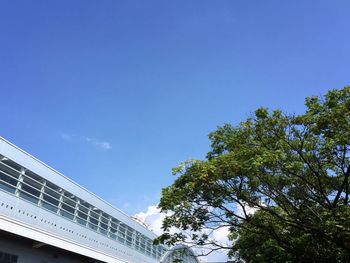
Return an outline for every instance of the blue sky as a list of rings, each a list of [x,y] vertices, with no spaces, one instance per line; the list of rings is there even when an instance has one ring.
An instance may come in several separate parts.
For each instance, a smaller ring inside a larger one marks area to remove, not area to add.
[[[190,158],[203,159],[209,148],[208,133],[225,123],[237,124],[258,107],[280,108],[287,112],[302,112],[305,96],[323,94],[329,89],[342,87],[349,84],[350,38],[349,1],[269,1],[208,1],[204,0],[152,1],[13,1],[1,0],[0,5],[0,68],[1,114],[0,135],[57,169],[129,214],[140,212],[157,203],[161,189],[172,182],[171,168]]]

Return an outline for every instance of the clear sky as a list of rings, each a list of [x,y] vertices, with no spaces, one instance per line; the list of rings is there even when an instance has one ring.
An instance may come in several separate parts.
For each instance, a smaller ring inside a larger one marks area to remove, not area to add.
[[[349,84],[350,76],[350,0],[269,1],[225,0],[217,1],[195,0],[87,1],[0,0],[0,110],[1,114],[0,135],[32,154],[129,214],[140,212],[157,203],[161,189],[172,182],[171,168],[189,158],[203,159],[209,148],[208,133],[225,123],[237,124],[258,107],[280,108],[287,112],[302,112],[305,96],[323,94],[329,89],[342,87]]]

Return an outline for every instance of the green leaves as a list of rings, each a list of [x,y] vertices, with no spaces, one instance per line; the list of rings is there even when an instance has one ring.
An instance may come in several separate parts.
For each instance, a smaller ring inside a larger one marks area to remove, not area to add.
[[[172,171],[178,177],[171,186],[164,188],[159,206],[163,212],[172,212],[163,223],[165,234],[158,238],[158,242],[172,244],[182,241],[215,248],[230,249],[229,254],[237,259],[241,258],[246,262],[326,262],[349,261],[350,253],[350,215],[349,208],[350,146],[350,86],[340,90],[332,90],[323,97],[310,97],[306,99],[306,113],[299,115],[287,115],[279,110],[271,112],[264,107],[255,111],[255,115],[236,126],[226,124],[209,135],[212,148],[204,161],[192,160],[186,161]],[[229,246],[224,246],[213,239],[213,231],[224,226],[230,226],[229,237],[232,242]],[[247,214],[244,207],[254,207],[255,214]],[[178,233],[170,234],[170,229],[178,228]]]

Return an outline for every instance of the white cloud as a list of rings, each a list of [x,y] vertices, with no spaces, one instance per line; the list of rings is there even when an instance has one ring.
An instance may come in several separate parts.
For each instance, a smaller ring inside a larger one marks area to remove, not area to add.
[[[100,149],[107,150],[112,149],[112,146],[110,142],[100,140],[95,138],[91,138],[89,137],[76,135],[62,132],[63,133],[60,133],[61,138],[66,141],[76,141],[85,142],[96,147]]]
[[[245,211],[247,215],[252,215],[259,209],[256,207],[252,207],[247,204],[243,204]],[[244,210],[243,212],[243,207],[239,205],[237,205],[237,214],[240,216],[245,217]]]
[[[99,148],[106,150],[108,150],[112,148],[111,143],[105,141],[101,141],[95,138],[84,137],[85,141]]]
[[[209,234],[209,239],[213,241],[215,241],[216,244],[221,245],[224,247],[228,247],[230,246],[232,242],[228,240],[229,228],[229,227],[224,226],[220,228],[213,231],[202,231],[204,232],[208,234]],[[201,256],[200,259],[203,259],[205,263],[206,262],[226,262],[228,259],[228,255],[227,257],[228,250],[224,249],[219,249],[221,250],[213,250],[209,255],[205,256]],[[205,255],[213,249],[211,248],[217,248],[214,246],[206,246],[208,247],[200,248],[201,247],[194,248],[195,253],[198,255]]]
[[[135,214],[136,215],[132,216],[145,225],[157,235],[161,235],[163,232],[161,228],[163,220],[166,216],[166,214],[160,212],[156,205],[153,205],[148,207],[146,211]],[[204,262],[210,261],[213,262],[226,262],[228,258],[226,250],[213,252],[205,257],[199,257],[200,261],[204,260]],[[227,237],[229,229],[228,227],[223,227],[211,233],[211,237],[221,244],[226,245],[230,243]],[[198,255],[202,253],[208,252],[208,250],[204,250],[199,248],[193,248]],[[175,229],[174,229],[169,232],[175,232]]]
[[[165,219],[166,214],[160,212],[160,208],[159,210],[156,205],[154,205],[148,207],[146,212],[141,212],[133,216],[138,220],[144,224],[157,235],[161,235],[163,232],[161,228],[164,217]]]
[[[226,246],[230,244],[230,241],[228,240],[229,228],[230,227],[224,226],[226,227],[222,227],[214,231],[213,230],[212,237],[213,239],[218,241],[221,245]]]
[[[61,133],[60,135],[62,139],[66,140],[67,141],[73,140],[71,139],[75,136],[74,135],[66,133]]]

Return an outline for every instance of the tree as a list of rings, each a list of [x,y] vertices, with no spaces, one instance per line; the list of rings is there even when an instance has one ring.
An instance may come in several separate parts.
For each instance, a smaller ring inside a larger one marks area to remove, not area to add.
[[[252,117],[236,126],[226,124],[210,134],[211,150],[207,155],[205,160],[189,160],[172,170],[177,177],[172,185],[163,189],[159,208],[168,215],[163,222],[164,234],[154,241],[158,243],[173,244],[180,242],[198,246],[208,246],[208,253],[217,250],[226,249],[230,257],[239,262],[350,262],[350,218],[349,195],[350,160],[350,86],[339,90],[331,90],[324,96],[306,98],[306,112],[299,115],[288,115],[279,110],[271,112],[264,108],[257,109]],[[213,238],[212,232],[221,228],[228,228],[229,245],[222,244]]]

